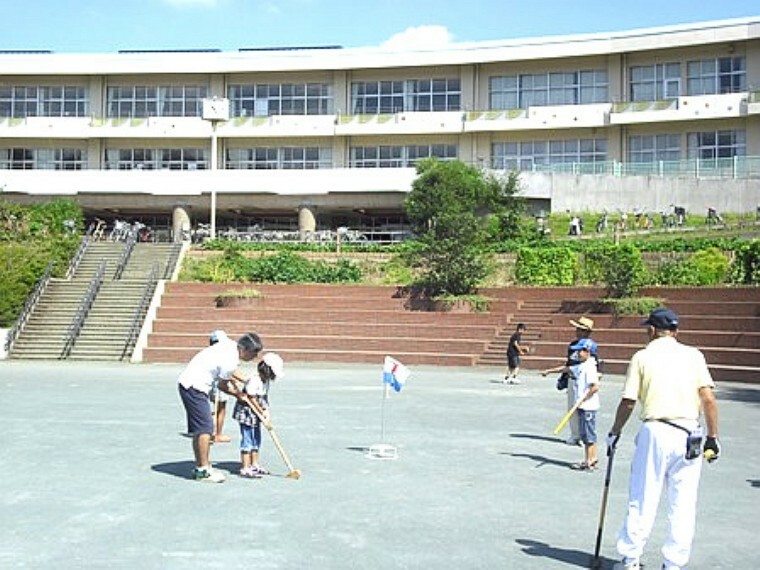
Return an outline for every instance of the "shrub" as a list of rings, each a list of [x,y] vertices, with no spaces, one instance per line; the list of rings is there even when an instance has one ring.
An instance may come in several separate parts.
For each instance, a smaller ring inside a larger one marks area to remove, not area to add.
[[[626,244],[621,245],[608,245],[587,251],[585,255],[586,275],[593,277],[593,282],[600,281],[606,288],[608,297],[617,298],[634,297],[639,289],[646,281],[647,273],[639,250],[633,246]]]
[[[515,272],[515,278],[518,283],[530,285],[551,286],[567,286],[574,285],[577,271],[577,253],[568,248],[561,247],[537,249],[523,247],[518,250]]]
[[[755,240],[744,243],[735,250],[735,257],[731,269],[730,278],[731,282],[744,285],[760,285],[760,240]]]
[[[693,268],[696,276],[698,285],[714,285],[723,283],[729,271],[729,260],[719,249],[713,247],[696,252],[688,261],[689,265]]]

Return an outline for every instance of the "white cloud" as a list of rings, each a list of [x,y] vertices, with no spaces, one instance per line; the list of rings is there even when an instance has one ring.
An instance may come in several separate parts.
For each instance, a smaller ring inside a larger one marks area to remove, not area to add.
[[[453,36],[445,26],[437,25],[425,25],[421,26],[408,28],[404,31],[396,34],[383,43],[381,47],[394,50],[425,49],[438,49],[444,47],[452,42]]]
[[[215,7],[219,2],[219,0],[165,0],[163,1],[172,6],[180,8],[189,7],[201,6],[202,7]]]

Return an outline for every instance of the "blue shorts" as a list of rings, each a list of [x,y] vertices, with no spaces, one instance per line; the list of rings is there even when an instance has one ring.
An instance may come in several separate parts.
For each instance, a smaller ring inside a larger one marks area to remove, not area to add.
[[[245,452],[258,451],[261,444],[261,429],[260,424],[252,426],[241,423],[240,428],[241,434],[240,451]]]
[[[579,424],[579,433],[581,441],[585,444],[591,444],[596,443],[597,439],[596,430],[596,411],[578,410]]]
[[[194,388],[187,389],[178,384],[181,399],[185,408],[187,417],[188,433],[195,435],[202,434],[206,434],[210,435],[214,433],[213,423],[208,395]]]

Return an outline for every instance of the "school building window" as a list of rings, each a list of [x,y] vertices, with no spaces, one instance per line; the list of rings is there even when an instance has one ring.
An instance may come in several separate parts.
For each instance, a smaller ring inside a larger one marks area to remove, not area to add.
[[[208,170],[207,150],[203,148],[177,148],[167,149],[133,148],[125,149],[107,149],[105,168],[111,170]]]
[[[629,69],[630,87],[630,100],[634,102],[641,101],[656,101],[680,97],[681,68],[680,63],[667,63],[644,66],[634,66]]]
[[[509,76],[494,76],[489,78],[489,105],[491,110],[503,110],[525,108],[532,106],[592,104],[608,102],[608,76],[606,70],[585,70],[581,71],[515,75]]]
[[[681,139],[680,135],[674,134],[659,134],[655,135],[630,136],[628,140],[628,161],[634,163],[664,161],[678,161],[681,157]]]
[[[0,169],[23,170],[82,170],[86,168],[87,156],[86,150],[69,148],[35,149],[25,148],[0,149]]]
[[[88,115],[88,104],[87,91],[84,87],[70,86],[0,86],[0,117],[22,118],[39,116],[48,117],[83,117]]]
[[[298,84],[237,84],[228,86],[228,93],[232,117],[260,116],[291,115],[325,115],[333,113],[333,98],[332,85],[325,83],[300,83]]]
[[[332,149],[316,147],[284,147],[278,148],[273,147],[269,148],[228,149],[226,153],[226,169],[256,169],[271,170],[284,169],[291,169],[300,170],[328,168],[332,168]]]
[[[708,159],[729,158],[746,155],[746,132],[743,130],[726,130],[724,131],[719,131],[697,132],[689,133],[687,138],[688,150],[688,157],[692,159]]]
[[[588,163],[603,162],[607,160],[607,139],[573,139],[571,140],[543,141],[530,141],[499,143],[492,143],[492,168],[512,170],[531,170],[536,167],[546,167],[554,164],[571,163]]]
[[[351,106],[353,114],[387,114],[403,112],[434,112],[457,111],[461,110],[461,83],[459,78],[433,78],[425,79],[390,81],[352,82],[352,101]]]
[[[202,110],[202,101],[206,96],[207,90],[205,86],[195,85],[177,86],[125,86],[109,87],[107,91],[107,118],[141,118],[165,116],[170,117],[200,117]]]
[[[436,144],[432,145],[412,145],[402,146],[392,145],[356,147],[352,147],[350,151],[350,168],[391,168],[412,167],[420,160],[433,157],[443,161],[456,160],[458,150],[456,145],[449,145]]]
[[[687,89],[689,95],[701,95],[735,93],[747,91],[746,62],[744,57],[729,57],[725,58],[709,59],[687,62]]]

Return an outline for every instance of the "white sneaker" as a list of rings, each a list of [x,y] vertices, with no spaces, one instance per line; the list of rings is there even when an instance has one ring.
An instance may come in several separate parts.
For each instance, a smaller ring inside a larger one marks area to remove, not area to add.
[[[518,385],[522,383],[521,382],[518,378],[514,377],[513,377],[509,379],[508,384]]]
[[[214,483],[220,483],[225,482],[226,478],[224,474],[212,468],[194,468],[193,474],[196,481],[200,481]]]
[[[627,562],[624,560],[619,562],[618,562],[613,566],[613,570],[640,570],[641,566],[639,560],[635,560]]]

